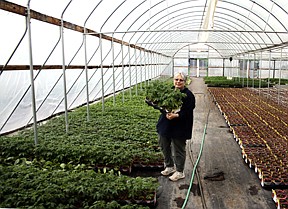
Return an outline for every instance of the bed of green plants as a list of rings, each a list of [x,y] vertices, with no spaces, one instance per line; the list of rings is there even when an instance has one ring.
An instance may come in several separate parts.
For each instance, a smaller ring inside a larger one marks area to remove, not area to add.
[[[143,178],[133,178],[123,175],[118,176],[112,173],[97,173],[92,170],[78,169],[71,170],[48,168],[42,169],[32,164],[27,165],[27,162],[24,161],[19,164],[8,166],[0,166],[0,181],[1,185],[0,196],[0,206],[7,208],[64,208],[93,208],[97,209],[102,208],[139,208],[134,204],[126,205],[126,207],[121,207],[121,201],[143,199],[154,200],[155,187],[157,179],[151,177]]]
[[[268,83],[269,80],[269,83],[275,84],[279,84],[279,78],[268,78],[270,79],[267,78],[263,79],[263,80]],[[281,78],[280,81],[280,85],[288,85],[288,79],[285,79]]]
[[[102,112],[102,102],[90,105],[90,122],[86,121],[86,107],[81,107],[68,113],[69,133],[65,131],[65,119],[62,115],[51,119],[44,124],[38,127],[38,138],[39,144],[35,147],[33,130],[29,129],[21,131],[15,136],[0,136],[0,174],[1,178],[0,191],[0,207],[37,208],[59,208],[145,208],[145,206],[136,206],[133,202],[123,204],[123,199],[141,199],[146,198],[151,199],[159,185],[155,178],[140,177],[134,178],[124,175],[120,172],[122,168],[132,166],[134,161],[147,163],[163,163],[163,157],[158,147],[158,140],[155,128],[160,112],[148,106],[145,102],[145,89],[143,83],[143,90],[138,86],[137,96],[134,86],[130,94],[129,90],[125,92],[124,103],[121,92],[116,96],[115,104],[112,97],[105,100],[105,108]],[[94,167],[102,167],[101,172]],[[133,186],[126,183],[131,181]],[[122,197],[123,190],[126,196]],[[126,182],[121,184],[118,182]]]
[[[233,87],[237,88],[248,87],[258,87],[260,83],[261,85],[261,87],[264,88],[268,87],[268,83],[263,78],[263,80],[247,78],[234,77],[231,79],[227,79],[227,77],[225,76],[211,76],[209,77],[205,77],[204,80],[208,87]],[[270,85],[271,87],[271,84]]]
[[[242,86],[242,82],[235,80],[229,80],[225,77],[221,76],[217,76],[213,77],[206,77],[204,78],[205,84],[207,84],[208,87],[234,87],[241,88]]]

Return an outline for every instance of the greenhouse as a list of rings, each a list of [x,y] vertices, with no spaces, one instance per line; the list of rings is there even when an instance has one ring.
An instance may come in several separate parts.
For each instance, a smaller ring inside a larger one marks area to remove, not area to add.
[[[0,45],[0,208],[46,208],[147,209],[151,208],[160,209],[235,209],[284,209],[288,207],[288,0],[282,0],[107,0],[61,0],[38,1],[0,0],[0,24],[2,29]],[[196,103],[193,113],[192,137],[186,140],[186,158],[183,178],[175,182],[162,173],[167,166],[156,130],[161,116],[173,114],[181,118],[187,96],[176,95],[174,90],[170,91],[173,84],[176,90],[178,79],[192,93]]]

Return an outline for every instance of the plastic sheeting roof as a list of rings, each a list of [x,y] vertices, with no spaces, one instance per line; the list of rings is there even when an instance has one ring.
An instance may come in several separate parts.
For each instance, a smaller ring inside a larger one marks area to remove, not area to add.
[[[60,19],[62,15],[65,21],[78,25],[87,27],[97,33],[101,33],[132,44],[135,44],[144,48],[158,52],[168,56],[173,56],[177,51],[185,46],[200,43],[204,44],[216,50],[221,57],[228,57],[250,52],[261,49],[266,49],[277,46],[287,46],[288,42],[288,0],[243,0],[239,1],[231,0],[121,0],[87,0],[83,1],[79,0],[61,0],[63,1],[51,0],[48,1],[42,0],[35,1],[31,0],[30,5],[32,10]],[[27,6],[27,2],[20,0],[10,1],[23,6]],[[9,21],[7,27],[11,28],[11,16]],[[6,41],[2,39],[1,42]]]

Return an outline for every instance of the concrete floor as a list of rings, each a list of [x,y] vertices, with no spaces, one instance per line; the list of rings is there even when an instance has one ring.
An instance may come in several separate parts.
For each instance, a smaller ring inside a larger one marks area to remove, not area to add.
[[[185,169],[186,178],[177,182],[171,182],[168,178],[162,176],[158,177],[163,190],[157,201],[156,209],[175,209],[179,208],[194,209],[252,209],[276,209],[275,203],[272,199],[272,195],[271,191],[263,189],[260,184],[260,180],[253,170],[249,168],[242,158],[240,147],[235,141],[223,117],[213,102],[209,94],[202,78],[193,78],[190,87],[196,98],[196,107],[194,111],[194,118],[193,135],[192,139],[187,142],[187,155]],[[198,181],[196,173],[193,182],[191,182],[191,177],[193,170],[193,165],[196,161],[200,150],[201,142],[204,137],[204,142],[203,151],[197,168],[199,179]],[[190,193],[187,199],[185,198],[191,184]],[[206,133],[204,136],[204,129],[207,120]]]

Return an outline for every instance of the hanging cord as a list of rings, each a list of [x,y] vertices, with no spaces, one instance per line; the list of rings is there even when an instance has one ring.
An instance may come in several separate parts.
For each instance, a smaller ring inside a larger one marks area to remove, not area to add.
[[[192,162],[192,164],[194,164],[189,187],[187,192],[185,200],[182,206],[182,209],[184,209],[185,208],[188,201],[190,192],[193,184],[194,178],[195,173],[196,173],[197,179],[199,183],[199,186],[201,195],[202,205],[204,209],[206,209],[207,208],[205,198],[204,200],[204,196],[200,180],[197,170],[197,166],[200,160],[203,150],[203,149],[205,138],[208,123],[208,119],[210,114],[210,106],[208,110],[208,111],[204,128],[201,143],[200,149],[195,165],[194,162],[193,163],[193,158],[190,153],[190,158]]]

